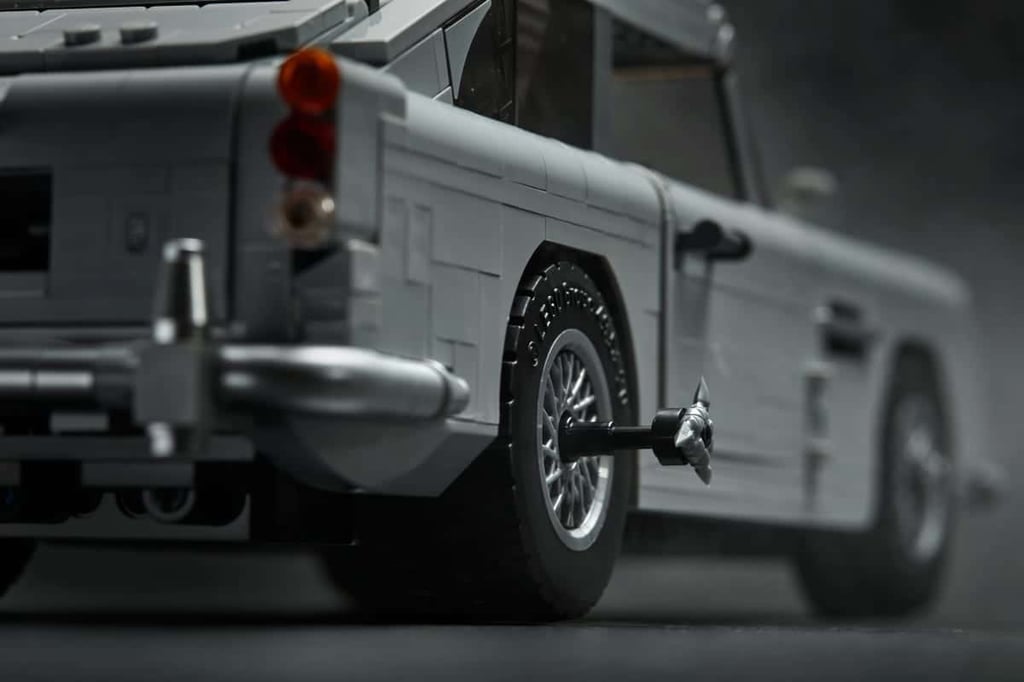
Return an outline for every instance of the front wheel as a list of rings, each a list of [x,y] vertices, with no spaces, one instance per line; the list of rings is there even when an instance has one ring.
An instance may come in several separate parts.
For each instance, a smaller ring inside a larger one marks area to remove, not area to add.
[[[938,592],[950,547],[955,509],[947,419],[933,365],[925,356],[906,353],[898,362],[890,386],[883,423],[878,505],[875,524],[869,531],[854,535],[825,534],[808,536],[798,554],[797,565],[804,592],[815,609],[822,615],[841,618],[906,616],[932,603]]]
[[[326,556],[326,565],[331,578],[365,610],[520,620],[546,620],[581,616],[597,601],[608,581],[619,550],[636,466],[630,457],[591,456],[568,464],[559,457],[558,424],[567,413],[577,419],[630,421],[632,414],[623,350],[610,312],[593,280],[577,265],[561,262],[524,281],[516,299],[507,332],[503,367],[501,439],[469,468],[439,500],[419,501],[380,498],[361,500],[362,515],[370,527],[362,546]]]

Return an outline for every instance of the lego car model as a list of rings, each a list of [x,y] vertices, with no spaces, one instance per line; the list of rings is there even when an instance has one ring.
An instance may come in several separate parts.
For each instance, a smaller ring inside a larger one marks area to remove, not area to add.
[[[730,63],[732,28],[717,4],[660,0],[281,0],[195,3],[155,0],[141,8],[123,0],[0,0],[0,55],[0,196],[5,210],[0,245],[0,579],[14,581],[38,540],[288,542],[318,547],[332,578],[363,607],[504,618],[546,619],[581,615],[598,599],[610,576],[628,518],[751,522],[799,534],[794,556],[811,602],[826,613],[846,615],[902,614],[924,605],[934,596],[948,550],[957,489],[983,467],[984,435],[966,286],[940,268],[804,224],[767,207]]]

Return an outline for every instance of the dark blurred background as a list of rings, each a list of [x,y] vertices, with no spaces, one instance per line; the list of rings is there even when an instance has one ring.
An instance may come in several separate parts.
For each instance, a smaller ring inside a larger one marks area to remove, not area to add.
[[[992,513],[963,520],[948,592],[935,616],[943,620],[994,623],[1024,622],[1024,498],[1015,487],[1024,477],[1024,421],[1018,416],[1024,408],[1024,307],[1019,293],[1024,289],[1024,136],[1018,130],[1024,119],[1024,3],[1014,0],[830,0],[724,0],[738,31],[737,57],[769,184],[777,189],[790,167],[806,164],[830,169],[838,179],[839,193],[820,211],[829,227],[927,257],[962,274],[974,289],[987,386],[992,398],[992,453],[1008,472],[1008,498]]]
[[[1024,254],[1024,162],[1024,138],[1016,128],[1024,119],[1024,4],[1018,0],[724,0],[738,31],[737,59],[769,186],[779,190],[790,168],[809,165],[830,169],[839,181],[839,192],[819,209],[821,217],[832,228],[927,257],[961,273],[974,288],[992,408],[992,455],[1006,467],[1008,495],[997,509],[962,519],[947,592],[928,622],[941,626],[1002,628],[1024,624],[1024,496],[1015,487],[1024,477],[1024,418],[1024,370],[1019,360],[1024,344],[1024,273],[1018,264]],[[4,610],[70,609],[112,605],[116,609],[252,610],[282,613],[331,611],[337,604],[309,557],[287,555],[255,558],[122,551],[104,554],[64,548],[47,548],[5,604]],[[781,563],[678,559],[665,562],[625,561],[594,617],[678,620],[686,622],[802,622],[806,615],[787,567]]]

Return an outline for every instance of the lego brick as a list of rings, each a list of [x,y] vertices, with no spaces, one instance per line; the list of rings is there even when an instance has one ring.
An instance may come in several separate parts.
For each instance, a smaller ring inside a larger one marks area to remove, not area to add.
[[[132,414],[137,423],[164,422],[169,424],[195,426],[208,416],[203,406],[209,389],[204,382],[206,377],[202,370],[203,359],[193,348],[181,345],[148,346],[141,355],[133,396]]]
[[[400,78],[409,89],[432,98],[451,86],[444,50],[444,38],[441,30],[437,30],[411,48],[387,66],[384,70]]]
[[[338,114],[339,130],[338,148],[340,152],[335,173],[335,180],[338,193],[343,199],[338,206],[339,225],[346,233],[375,240],[380,221],[381,191],[380,172],[382,136],[400,135],[404,130],[395,122],[404,118],[405,97],[402,93],[400,80],[391,76],[382,81],[380,74],[353,64],[345,64],[345,96],[341,98]]]
[[[454,103],[451,87],[447,87],[436,95],[433,99],[450,105]]]
[[[497,422],[500,417],[497,404],[493,397],[500,395],[501,363],[494,360],[502,357],[504,349],[504,338],[507,319],[507,309],[503,309],[504,301],[502,297],[502,278],[484,274],[479,276],[480,296],[480,318],[482,322],[478,343],[479,355],[479,364],[476,393],[480,398],[476,403],[476,412],[482,420]]]
[[[505,135],[500,135],[496,138],[501,141],[501,146],[507,152],[503,155],[502,170],[502,175],[509,180],[516,183],[540,190],[546,190],[548,186],[548,178],[547,169],[542,151],[540,138],[530,135],[520,135],[514,140]]]
[[[408,228],[406,243],[406,277],[408,281],[423,284],[428,284],[430,280],[430,264],[431,260],[433,225],[434,221],[432,208],[416,204],[413,208]]]
[[[344,247],[347,258],[346,266],[348,271],[347,285],[350,291],[357,294],[375,294],[380,292],[380,278],[381,260],[380,249],[372,244],[358,240],[347,240]]]
[[[332,48],[335,52],[363,62],[380,65],[391,63],[395,58],[469,5],[473,0],[421,0],[417,3],[393,2],[382,6],[373,16],[373,20],[361,22],[332,42]]]
[[[480,394],[478,377],[480,369],[481,358],[479,349],[474,345],[463,343],[457,343],[454,347],[455,352],[454,373],[465,380],[470,389],[471,400],[468,406],[461,415],[466,418],[473,418],[479,415],[483,404],[490,401],[489,396]]]
[[[517,208],[513,206],[501,205],[502,271],[500,300],[491,311],[490,322],[500,328],[502,319],[508,314],[515,292],[518,287],[523,264],[527,263],[539,244],[545,240],[546,222],[544,216]]]
[[[431,343],[431,348],[430,357],[435,360],[441,363],[450,369],[454,369],[455,357],[455,348],[456,342],[448,339],[443,339],[435,337]]]
[[[583,169],[583,153],[567,145],[545,145],[542,151],[547,173],[547,184],[546,189],[553,194],[577,201],[584,201],[587,195],[586,176]]]
[[[166,462],[139,461],[141,462],[88,462],[83,464],[81,478],[83,486],[103,488],[138,487],[191,487],[194,483],[194,473],[195,465],[191,462],[178,461]]]
[[[383,263],[387,274],[392,278],[404,277],[406,254],[409,243],[409,223],[411,210],[407,200],[401,196],[395,196],[404,188],[400,186],[393,186],[388,189],[389,194],[385,202],[384,219],[380,229],[380,240]]]
[[[433,335],[472,345],[477,345],[480,337],[480,287],[479,276],[476,272],[434,263],[432,270],[432,293],[431,302]]]
[[[458,97],[464,66],[471,46],[481,23],[491,8],[491,0],[486,0],[450,26],[444,29],[444,35],[448,70],[451,75],[451,84],[455,96]]]
[[[493,122],[457,108],[440,107],[432,99],[411,95],[407,100],[406,126],[408,133],[406,148],[496,177],[502,177],[503,164],[498,155],[492,153],[492,149],[503,147],[503,127],[495,127]]]
[[[435,219],[437,227],[433,231],[432,254],[435,261],[497,275],[501,275],[501,242],[500,207],[492,202],[485,201],[466,193],[444,190],[435,190]]]
[[[375,348],[382,347],[381,332],[384,307],[381,296],[359,295],[349,297],[348,312],[348,327],[349,343],[356,346]]]
[[[247,46],[270,43],[276,52],[295,49],[328,30],[341,31],[364,18],[365,8],[352,0],[299,0],[263,2],[145,7],[119,7],[71,8],[38,12],[5,13],[4,32],[20,38],[15,41],[0,41],[0,72],[16,72],[24,64],[41,64],[48,69],[153,65],[167,63],[226,62],[236,58]],[[92,43],[68,47],[64,45],[64,30],[95,23],[100,29],[99,39]],[[155,24],[154,38],[125,46],[121,38],[121,27],[142,23]]]

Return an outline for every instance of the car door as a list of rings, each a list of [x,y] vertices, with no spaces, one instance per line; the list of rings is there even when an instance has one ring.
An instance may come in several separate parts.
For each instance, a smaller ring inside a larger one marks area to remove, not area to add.
[[[711,412],[715,425],[713,498],[700,509],[776,518],[801,518],[805,513],[805,460],[809,446],[808,394],[817,387],[815,357],[817,340],[812,310],[815,272],[801,226],[747,205],[740,204],[674,183],[666,189],[675,240],[675,257],[670,277],[672,298],[667,351],[667,401],[685,403],[698,377],[704,375],[711,389]],[[661,480],[652,487],[696,488],[686,477]]]
[[[595,106],[594,149],[608,156],[644,165],[661,175],[666,218],[663,290],[660,400],[667,406],[688,406],[701,375],[709,380],[716,431],[715,479],[706,491],[689,468],[659,468],[651,455],[641,457],[639,504],[642,509],[701,512],[722,515],[796,514],[800,512],[803,367],[813,342],[806,290],[809,276],[798,228],[736,200],[745,193],[735,147],[736,121],[729,117],[723,68],[719,61],[662,40],[662,33],[636,23],[634,13],[596,13],[593,86]],[[747,233],[754,248],[746,258],[729,260],[722,251],[694,249],[693,232],[717,228],[732,234]]]

